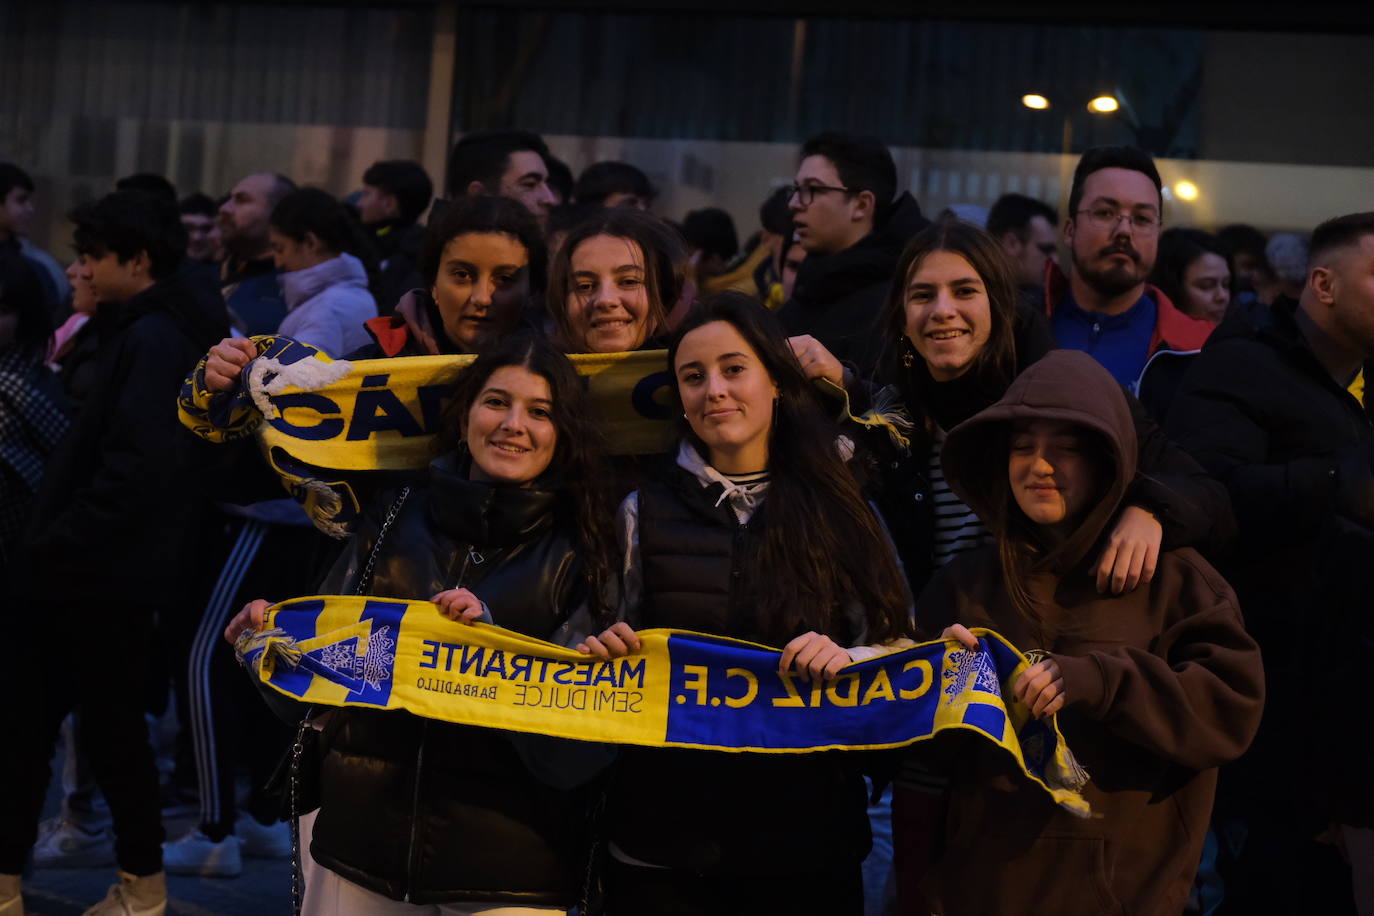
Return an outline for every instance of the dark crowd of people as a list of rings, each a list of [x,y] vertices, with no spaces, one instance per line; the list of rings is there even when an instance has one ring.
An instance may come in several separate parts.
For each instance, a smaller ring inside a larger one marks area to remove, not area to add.
[[[69,213],[75,261],[65,270],[28,241],[36,185],[19,166],[0,163],[0,544],[11,697],[0,708],[0,915],[21,916],[26,868],[117,867],[119,880],[87,914],[163,914],[169,875],[238,877],[245,857],[297,857],[305,914],[1374,914],[1374,806],[1362,681],[1374,658],[1369,600],[1374,536],[1374,436],[1364,370],[1374,356],[1374,211],[1336,215],[1302,235],[1172,227],[1153,159],[1134,147],[1093,147],[1079,159],[1065,209],[1014,193],[998,199],[981,224],[921,211],[881,141],[832,131],[799,148],[794,183],[767,192],[746,240],[723,209],[696,209],[677,223],[653,212],[657,188],[631,163],[598,161],[577,177],[531,132],[468,133],[452,150],[440,195],[418,162],[378,161],[344,201],[269,171],[244,176],[218,200],[141,173]],[[484,621],[609,660],[641,651],[640,629],[676,627],[778,647],[780,672],[829,681],[847,664],[932,639],[977,649],[974,627],[995,629],[1028,656],[1006,700],[1057,724],[1085,773],[1089,819],[1062,810],[995,746],[948,733],[899,750],[768,755],[604,746],[431,721],[401,710],[292,708],[266,702],[225,643],[260,628],[269,602],[315,593],[431,600],[455,622]],[[175,402],[188,375],[218,404],[233,398],[263,334],[289,337],[342,359],[475,354],[453,383],[426,470],[373,479],[346,539],[326,537],[285,493],[252,442],[209,444],[180,425]],[[618,455],[568,354],[666,350],[677,442],[662,455]],[[40,824],[55,746],[65,744],[61,812]],[[148,722],[175,715],[175,746],[155,749]],[[162,819],[190,809],[198,826],[169,840]]]

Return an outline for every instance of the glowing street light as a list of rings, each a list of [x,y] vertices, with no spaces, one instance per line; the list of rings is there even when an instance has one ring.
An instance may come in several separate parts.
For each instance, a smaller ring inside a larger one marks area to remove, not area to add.
[[[1021,100],[1024,106],[1031,109],[1040,110],[1049,109],[1050,103],[1048,99],[1042,95],[1036,94],[1025,94]]]
[[[1114,97],[1109,95],[1104,95],[1095,98],[1090,101],[1087,106],[1090,111],[1097,113],[1109,113],[1117,111],[1120,108],[1118,100]]]
[[[1180,180],[1174,184],[1174,191],[1175,195],[1184,200],[1189,201],[1195,200],[1199,195],[1199,190],[1196,184],[1187,180]]]

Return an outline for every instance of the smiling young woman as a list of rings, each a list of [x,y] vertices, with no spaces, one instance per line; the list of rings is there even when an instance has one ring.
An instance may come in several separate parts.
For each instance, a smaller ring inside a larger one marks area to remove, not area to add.
[[[886,435],[858,429],[853,434],[873,453],[876,472],[871,491],[898,548],[913,594],[919,595],[933,574],[961,554],[991,541],[986,522],[948,486],[941,457],[946,436],[966,420],[1000,399],[1017,375],[1055,348],[1046,317],[1021,301],[1005,253],[991,236],[972,224],[944,218],[912,239],[903,253],[882,314],[881,329],[888,351],[883,370],[897,389],[914,422],[909,447],[896,448]],[[1136,424],[1141,474],[1130,482],[1123,510],[1112,522],[1094,564],[1096,586],[1103,592],[1126,593],[1149,582],[1161,547],[1209,544],[1224,536],[1231,522],[1226,494],[1192,459],[1168,441],[1135,400],[1124,395]],[[905,768],[894,792],[894,815],[900,888],[907,907],[915,912],[923,905],[915,889],[928,865],[939,814],[939,796],[931,793],[930,777],[914,766]]]
[[[686,268],[686,246],[676,231],[658,218],[638,210],[619,208],[600,211],[571,229],[552,265],[547,301],[555,327],[554,339],[567,352],[607,353],[633,350],[655,345],[667,330],[667,314],[682,295]]]
[[[724,291],[699,303],[674,333],[668,357],[682,410],[682,439],[673,465],[643,482],[622,504],[618,523],[623,559],[621,621],[579,647],[607,659],[636,652],[639,628],[676,627],[785,647],[779,665],[805,680],[832,678],[841,666],[906,632],[908,599],[890,545],[839,454],[836,429],[793,354],[773,313],[745,294]],[[870,845],[860,757],[834,754],[732,755],[683,750],[627,749],[608,799],[607,834],[612,862],[606,879],[609,914],[785,913],[848,916],[862,912],[860,865]]]
[[[319,593],[433,600],[445,616],[467,623],[480,619],[541,639],[573,643],[606,625],[599,612],[613,563],[591,402],[571,363],[543,338],[519,331],[495,343],[459,375],[446,412],[439,456],[412,486],[376,495]],[[303,911],[309,916],[492,911],[514,914],[561,912],[577,901],[590,852],[589,812],[610,753],[597,746],[430,721],[403,711],[348,708],[324,716],[320,768],[304,777],[320,781],[320,807],[302,820],[302,845],[310,850]],[[250,603],[230,625],[227,638],[260,622],[265,601]]]

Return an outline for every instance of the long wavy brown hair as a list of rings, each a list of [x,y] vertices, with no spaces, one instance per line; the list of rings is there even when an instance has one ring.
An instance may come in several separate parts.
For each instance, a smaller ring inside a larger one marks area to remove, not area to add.
[[[557,433],[554,455],[547,470],[536,480],[536,486],[563,492],[568,512],[573,517],[582,549],[589,607],[599,624],[610,624],[609,596],[613,579],[615,547],[611,532],[614,507],[602,467],[603,439],[588,390],[569,360],[542,336],[523,331],[508,335],[458,373],[445,409],[437,444],[441,454],[466,452],[465,427],[470,409],[495,371],[510,366],[519,366],[547,380],[552,396],[552,419]]]
[[[750,567],[752,594],[758,604],[759,616],[778,639],[789,639],[808,630],[831,634],[844,632],[843,605],[852,599],[863,605],[870,639],[885,641],[908,633],[910,597],[890,541],[838,451],[838,427],[827,415],[815,388],[806,378],[774,314],[754,298],[736,291],[715,293],[696,305],[673,334],[668,351],[668,365],[675,368],[677,351],[686,335],[709,323],[723,321],[734,327],[752,348],[777,387],[779,396],[770,437],[767,494],[752,524],[758,528],[758,553]],[[706,458],[708,449],[682,419],[682,433]]]
[[[1013,272],[999,243],[989,234],[974,224],[951,217],[943,217],[913,237],[900,256],[879,320],[883,344],[882,363],[890,378],[900,372],[899,360],[912,344],[902,345],[906,335],[906,295],[912,277],[929,254],[940,251],[956,254],[968,261],[983,282],[989,300],[991,323],[988,340],[969,368],[969,372],[990,373],[1004,385],[1009,383],[1017,371],[1014,337],[1018,294]]]

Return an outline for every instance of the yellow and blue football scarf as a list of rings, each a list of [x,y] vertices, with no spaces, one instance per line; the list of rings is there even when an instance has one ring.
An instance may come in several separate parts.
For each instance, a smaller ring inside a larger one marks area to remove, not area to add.
[[[1054,719],[1036,720],[1008,689],[1030,662],[996,632],[978,629],[979,649],[969,650],[954,641],[933,641],[848,665],[829,683],[778,674],[779,651],[752,643],[676,630],[640,631],[641,652],[609,662],[494,626],[451,622],[431,602],[327,596],[295,599],[269,608],[264,631],[245,633],[236,649],[261,682],[286,695],[311,704],[405,710],[430,719],[586,741],[735,752],[779,753],[896,748],[929,738],[941,731],[958,728],[979,734],[1011,755],[1028,778],[1069,811],[1086,817],[1090,810],[1080,791],[1088,778],[1073,760]]]
[[[177,405],[182,424],[211,442],[227,442],[255,435],[267,461],[319,528],[342,537],[359,510],[353,483],[371,474],[420,470],[431,460],[446,398],[458,371],[472,362],[475,356],[413,356],[351,362],[333,359],[318,349],[285,337],[253,337],[260,355],[248,364],[232,397],[216,396],[204,385],[205,359],[185,381]],[[659,351],[574,355],[570,358],[599,406],[604,435],[615,454],[649,454],[666,451],[672,440],[665,352]]]
[[[313,346],[280,336],[253,337],[260,354],[243,370],[238,388],[229,396],[215,396],[205,385],[205,358],[184,382],[177,404],[180,421],[200,438],[219,443],[255,436],[266,460],[321,531],[344,537],[360,509],[354,485],[369,476],[423,469],[431,458],[446,398],[458,371],[473,361],[474,356],[413,356],[351,362],[333,359]],[[672,445],[670,375],[663,350],[573,355],[569,357],[598,405],[603,434],[612,454],[640,455],[664,452]],[[849,417],[859,424],[882,426],[899,439],[890,408],[875,409],[862,417]],[[837,391],[848,416],[848,400],[842,388],[825,383],[833,397]]]

